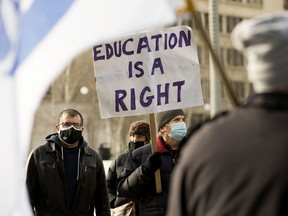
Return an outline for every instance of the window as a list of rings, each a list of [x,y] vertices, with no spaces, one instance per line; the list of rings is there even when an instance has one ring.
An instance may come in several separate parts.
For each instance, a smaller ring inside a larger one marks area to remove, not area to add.
[[[231,33],[233,29],[237,24],[243,20],[243,18],[238,17],[234,17],[228,16],[227,19],[227,32],[230,33]]]
[[[221,63],[223,64],[225,57],[225,49],[222,47],[220,47],[220,51],[219,56]]]
[[[262,0],[247,0],[247,3],[250,4],[259,5],[263,5],[263,4]]]
[[[202,27],[208,31],[209,31],[209,15],[208,13],[204,13],[204,20],[203,24],[204,26]],[[222,24],[222,16],[220,15],[219,15],[218,19],[219,17],[218,23],[219,21],[218,25],[219,23],[219,32],[222,32],[223,31]]]
[[[242,54],[236,50],[234,49],[227,49],[227,65],[230,66],[244,66],[244,58]]]
[[[222,32],[223,31],[222,24],[222,20],[223,18],[220,14],[219,19],[219,32]]]
[[[209,14],[208,13],[204,13],[204,25],[203,23],[204,27],[203,25],[204,29],[206,29],[208,32],[209,30]]]

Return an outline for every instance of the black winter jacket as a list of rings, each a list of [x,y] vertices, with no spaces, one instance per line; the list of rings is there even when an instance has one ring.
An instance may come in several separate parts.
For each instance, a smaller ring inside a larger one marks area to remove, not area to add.
[[[76,195],[73,207],[69,209],[67,186],[64,169],[63,156],[61,149],[57,148],[56,145],[60,145],[57,141],[57,134],[52,134],[47,137],[47,143],[36,148],[31,154],[28,163],[27,175],[26,182],[32,207],[35,212],[35,215],[56,216],[54,215],[69,216],[94,216],[94,208],[95,208],[97,216],[110,216],[110,211],[107,190],[105,172],[102,160],[99,154],[94,149],[90,148],[84,140],[80,140],[82,143],[82,147],[79,152],[80,156],[78,165],[79,175],[77,186]]]
[[[108,193],[110,205],[111,208],[115,208],[129,202],[126,198],[120,195],[119,194],[117,191],[117,183],[118,179],[121,175],[124,169],[124,165],[126,162],[127,158],[128,158],[130,153],[128,152],[124,152],[126,153],[123,153],[118,156],[112,161],[107,173],[107,181]]]
[[[181,147],[184,142],[185,137],[180,144],[177,152],[173,153],[172,152],[169,145],[165,144],[164,140],[160,137],[157,137],[157,147],[159,152],[162,152],[161,157],[161,161],[162,165],[160,170],[162,193],[156,193],[155,177],[154,173],[151,175],[144,174],[141,166],[146,160],[151,153],[151,144],[148,144],[133,151],[125,164],[123,172],[119,182],[118,191],[120,194],[134,201],[138,201],[139,205],[139,210],[138,215],[143,216],[165,216],[166,212],[170,180],[173,168],[179,159]]]

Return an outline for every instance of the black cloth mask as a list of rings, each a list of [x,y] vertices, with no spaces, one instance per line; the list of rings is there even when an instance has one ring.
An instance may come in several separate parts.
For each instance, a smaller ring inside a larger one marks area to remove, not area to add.
[[[136,142],[135,143],[132,141],[131,140],[128,144],[128,151],[131,152],[136,149],[144,145],[144,141]]]
[[[73,144],[81,139],[82,135],[82,130],[79,130],[75,129],[72,125],[70,128],[62,130],[60,130],[60,137],[65,143],[69,144]]]
[[[135,145],[134,149],[136,149],[142,146],[144,146],[144,141],[137,141],[139,142],[134,142],[134,147]]]

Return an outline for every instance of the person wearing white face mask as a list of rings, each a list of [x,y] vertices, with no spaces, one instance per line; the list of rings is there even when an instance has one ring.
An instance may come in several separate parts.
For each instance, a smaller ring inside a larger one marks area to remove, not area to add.
[[[158,113],[156,117],[158,133],[156,140],[157,148],[157,152],[151,154],[151,144],[148,144],[133,151],[124,166],[124,171],[122,172],[118,186],[118,193],[130,200],[137,202],[139,207],[137,215],[144,216],[148,215],[151,216],[165,216],[167,207],[168,192],[172,171],[180,156],[181,149],[186,140],[185,136],[187,131],[185,115],[183,109],[176,109]],[[156,190],[154,172],[160,168],[162,192],[157,194]]]
[[[82,135],[83,128],[83,117],[79,112],[73,109],[66,109],[59,114],[58,122],[56,126],[57,133],[50,134],[46,138],[46,144],[37,147],[30,155],[28,161],[26,183],[32,209],[35,215],[60,215],[79,216],[77,215],[93,216],[95,211],[96,215],[106,216],[110,216],[110,208],[109,204],[105,172],[102,160],[100,156],[95,150],[88,146]]]

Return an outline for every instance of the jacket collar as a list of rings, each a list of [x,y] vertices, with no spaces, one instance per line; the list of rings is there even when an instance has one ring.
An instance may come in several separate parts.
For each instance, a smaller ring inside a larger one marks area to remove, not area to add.
[[[49,153],[55,152],[60,155],[63,160],[63,156],[62,149],[63,147],[57,142],[56,142],[49,140],[46,145],[46,152],[51,152]],[[79,148],[75,148],[77,149],[81,148],[81,152],[80,154],[81,156],[85,154],[86,155],[92,155],[92,153],[88,146],[86,141],[82,138],[80,138],[82,139],[78,142],[81,143]]]
[[[288,94],[280,93],[264,93],[262,94],[255,94],[248,98],[247,103],[243,105],[245,106],[254,107],[259,107],[267,109],[271,109],[286,110],[288,109]]]
[[[166,144],[164,140],[160,135],[159,138],[158,136],[156,140],[157,146],[157,148],[159,152],[170,151],[171,149],[170,145]],[[184,137],[179,144],[178,149],[178,150],[182,150],[181,149],[183,146],[186,140],[186,137]]]

